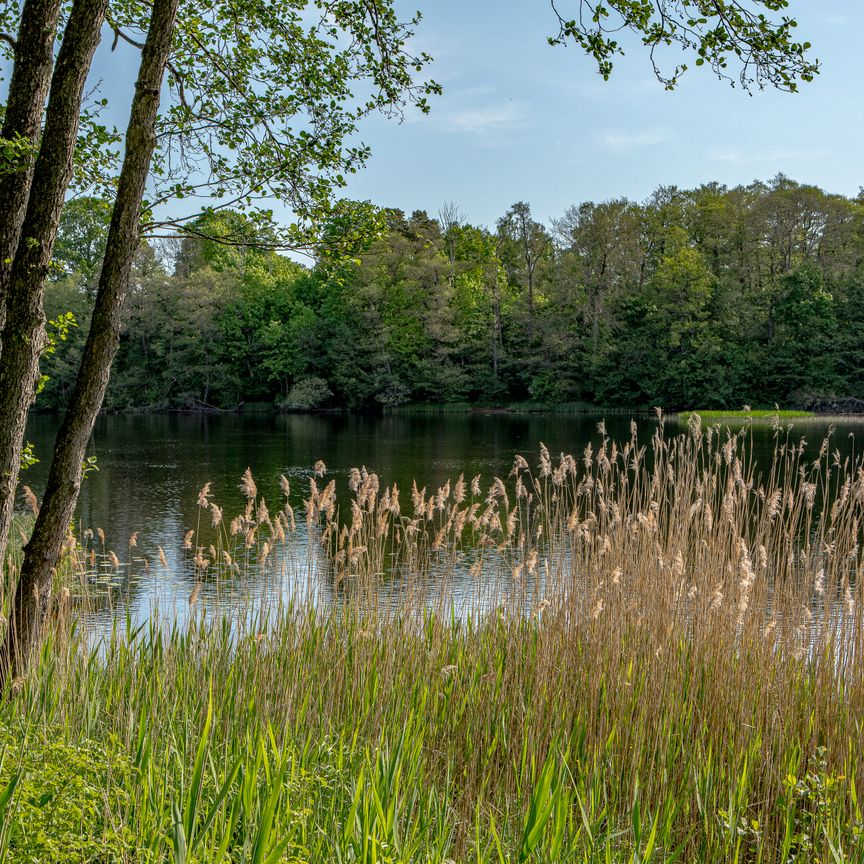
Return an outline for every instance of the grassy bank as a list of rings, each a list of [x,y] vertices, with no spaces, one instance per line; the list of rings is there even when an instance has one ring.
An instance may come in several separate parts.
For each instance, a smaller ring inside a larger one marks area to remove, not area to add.
[[[864,641],[860,581],[864,488],[860,465],[834,464],[829,441],[816,460],[787,435],[777,437],[774,464],[757,477],[744,437],[718,440],[693,420],[686,436],[614,443],[554,462],[543,449],[536,470],[518,458],[508,482],[462,480],[407,495],[362,471],[351,477],[352,500],[339,502],[326,478],[310,485],[305,522],[318,552],[295,551],[294,512],[267,511],[249,475],[244,480],[247,508],[230,522],[202,489],[202,529],[186,539],[202,582],[228,576],[249,554],[259,561],[284,550],[300,568],[309,553],[328,561],[325,604],[312,599],[246,615],[199,608],[188,627],[119,627],[101,648],[62,615],[36,669],[0,707],[2,843],[13,861],[287,861],[440,862],[853,861],[862,855],[864,679],[858,666]]]
[[[756,409],[758,410],[695,410],[687,412],[680,412],[676,416],[680,421],[686,424],[691,416],[695,414],[701,418],[702,422],[707,424],[740,422],[781,423],[811,418],[820,418],[814,412],[799,410]]]

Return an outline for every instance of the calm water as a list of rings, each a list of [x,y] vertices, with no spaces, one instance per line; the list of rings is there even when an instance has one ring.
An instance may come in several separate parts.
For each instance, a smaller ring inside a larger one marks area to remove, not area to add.
[[[201,516],[196,497],[204,482],[211,482],[215,501],[224,507],[227,519],[241,511],[244,501],[237,487],[242,472],[250,466],[261,494],[275,507],[282,506],[277,477],[283,473],[292,481],[292,499],[302,523],[302,496],[307,493],[313,464],[321,458],[342,492],[346,492],[348,470],[364,465],[379,474],[382,484],[396,482],[407,492],[413,479],[431,488],[459,475],[483,475],[484,481],[508,474],[515,454],[520,452],[535,466],[541,440],[555,453],[581,453],[588,441],[598,442],[597,416],[507,415],[450,415],[372,418],[351,416],[161,415],[101,417],[90,448],[100,468],[84,480],[76,520],[80,530],[102,528],[121,560],[138,559],[121,579],[105,575],[101,589],[109,593],[112,610],[130,608],[134,619],[147,618],[154,606],[184,608],[196,579],[183,558],[183,533],[196,527]],[[28,470],[23,480],[40,495],[58,419],[48,416],[34,416],[27,433],[43,462]],[[241,601],[283,594],[297,588],[290,584],[290,575],[276,569],[267,575],[250,571],[229,588]],[[845,457],[864,433],[864,417],[859,421],[838,421],[833,444]],[[827,420],[797,426],[794,435],[805,437],[814,456],[830,424]],[[769,428],[756,426],[753,433],[757,460],[769,458],[773,432]],[[605,423],[609,436],[620,441],[629,439],[629,417],[609,417]],[[657,424],[653,417],[638,418],[640,439],[647,443]],[[142,560],[155,561],[160,546],[164,549],[171,568],[142,568]],[[128,538],[138,531],[138,548],[128,551]],[[295,543],[303,548],[306,541],[302,524]]]

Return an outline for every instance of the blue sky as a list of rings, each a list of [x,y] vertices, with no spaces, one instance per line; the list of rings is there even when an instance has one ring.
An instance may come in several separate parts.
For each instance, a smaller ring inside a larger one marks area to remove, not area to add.
[[[559,215],[572,203],[623,196],[641,200],[662,183],[686,187],[713,180],[732,185],[770,178],[778,172],[852,196],[864,182],[864,70],[860,63],[864,24],[864,4],[857,0],[793,0],[790,11],[800,21],[797,37],[811,41],[823,65],[821,76],[797,94],[762,91],[750,96],[714,78],[706,69],[692,69],[675,92],[666,92],[654,78],[646,54],[633,42],[608,83],[601,80],[589,59],[573,48],[550,48],[545,40],[556,28],[548,0],[497,3],[489,0],[414,0],[425,14],[415,41],[436,58],[431,75],[444,84],[445,96],[435,99],[429,117],[413,117],[401,125],[375,118],[364,127],[363,138],[374,150],[366,171],[351,180],[350,195],[409,210],[422,207],[434,215],[443,201],[454,200],[471,222],[490,225],[516,200],[527,200],[542,221]]]
[[[397,8],[406,19],[419,7],[424,14],[413,45],[436,58],[429,74],[444,85],[444,96],[432,98],[432,112],[426,117],[414,111],[402,124],[378,116],[365,120],[360,136],[374,151],[366,169],[351,179],[346,195],[405,210],[424,209],[434,215],[445,201],[455,201],[470,222],[492,226],[514,201],[527,200],[542,222],[561,215],[570,204],[623,196],[642,201],[661,183],[688,187],[713,180],[732,185],[773,177],[777,172],[851,196],[864,184],[864,69],[860,64],[860,45],[864,35],[864,4],[858,0],[792,0],[791,12],[799,21],[798,38],[810,41],[823,64],[821,75],[796,95],[764,90],[751,96],[714,78],[706,69],[691,69],[675,92],[666,92],[653,76],[645,50],[634,40],[625,41],[628,56],[619,59],[610,82],[598,77],[594,63],[573,46],[552,48],[546,41],[557,25],[548,0],[394,0]],[[107,31],[89,79],[110,99],[109,121],[124,126],[139,55],[122,43],[112,55]],[[563,11],[578,0],[558,0]],[[274,201],[274,210],[290,218]]]

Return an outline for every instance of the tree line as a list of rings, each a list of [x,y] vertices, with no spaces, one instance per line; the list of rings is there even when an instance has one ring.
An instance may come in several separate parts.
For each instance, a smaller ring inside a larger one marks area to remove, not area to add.
[[[142,244],[137,254],[121,344],[106,402],[108,409],[230,409],[256,402],[294,410],[322,408],[384,409],[412,403],[591,405],[606,407],[731,408],[746,404],[812,407],[864,398],[864,196],[851,199],[781,177],[732,189],[713,183],[690,190],[662,187],[641,205],[625,199],[575,205],[548,226],[537,222],[526,203],[514,204],[492,230],[469,224],[450,203],[433,218],[423,211],[381,210],[378,230],[349,259],[331,263],[325,254],[308,267],[268,249],[258,229],[237,213],[207,213],[179,244]],[[48,379],[37,404],[48,410],[65,406],[88,323],[109,212],[97,198],[69,203],[59,230],[53,279],[45,303],[53,321],[72,311],[79,325],[42,365]]]

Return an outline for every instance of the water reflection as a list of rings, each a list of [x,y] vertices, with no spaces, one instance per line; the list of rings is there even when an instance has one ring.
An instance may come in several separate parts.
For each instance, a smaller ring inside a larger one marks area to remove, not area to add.
[[[324,602],[344,586],[333,584],[317,538],[310,535],[301,515],[315,461],[323,458],[341,500],[347,498],[350,469],[364,464],[380,476],[382,484],[396,483],[406,492],[414,479],[431,489],[463,472],[467,479],[481,474],[485,488],[494,475],[507,476],[516,453],[523,453],[533,466],[541,440],[553,451],[580,454],[588,443],[599,444],[598,417],[534,415],[458,415],[369,417],[302,415],[179,415],[123,416],[100,417],[90,446],[99,466],[84,482],[76,517],[77,536],[94,531],[93,543],[99,546],[97,528],[104,530],[106,541],[100,556],[113,549],[122,566],[101,563],[89,592],[98,618],[106,622],[121,612],[136,624],[150,617],[157,607],[163,615],[183,618],[189,614],[189,597],[197,591],[196,606],[219,603],[255,608],[288,596],[303,598],[313,593]],[[202,485],[210,481],[215,501],[224,508],[226,521],[243,510],[244,499],[237,486],[246,467],[252,467],[261,497],[275,510],[283,505],[278,476],[285,475],[291,483],[290,503],[298,513],[297,531],[262,564],[253,555],[228,577],[199,572],[182,540],[188,531],[196,530],[196,545],[210,546],[216,534],[196,501]],[[472,578],[470,554],[452,568],[459,584],[446,586],[465,602],[492,585],[499,595],[515,592],[509,562],[488,560],[482,587]],[[832,444],[843,459],[854,452],[854,434],[864,429],[864,421],[809,421],[791,433],[793,438],[805,436],[814,459],[832,422],[838,425]],[[24,479],[40,495],[57,421],[55,417],[33,416],[27,434],[44,461],[30,469]],[[769,465],[775,438],[769,426],[754,426],[750,434],[757,464]],[[424,602],[432,606],[443,594],[440,574],[432,571],[414,588],[425,592]],[[630,417],[612,417],[606,419],[606,431],[613,440],[630,438]],[[639,439],[647,444],[656,426],[655,417],[637,418]],[[400,602],[398,590],[392,590],[388,602]],[[128,543],[137,534],[135,547]]]

